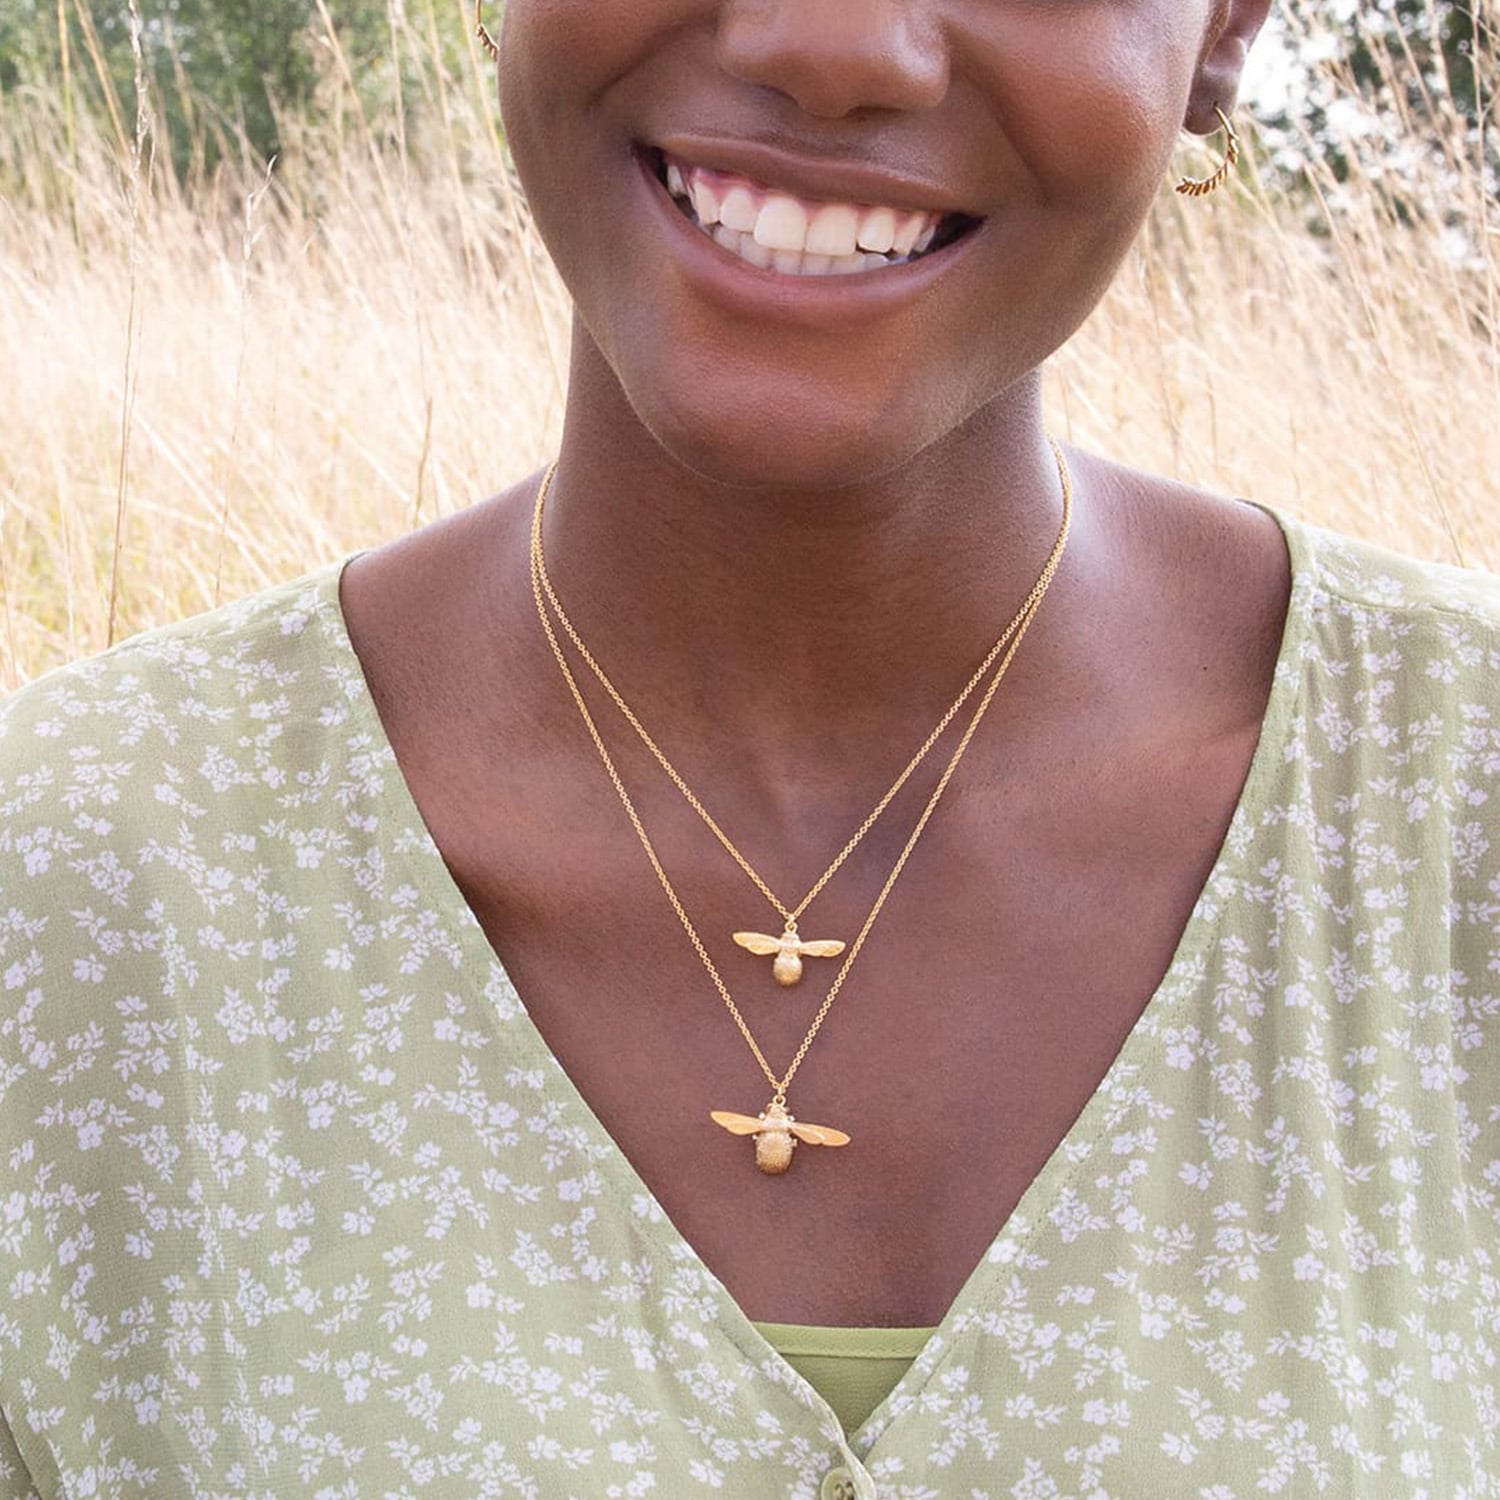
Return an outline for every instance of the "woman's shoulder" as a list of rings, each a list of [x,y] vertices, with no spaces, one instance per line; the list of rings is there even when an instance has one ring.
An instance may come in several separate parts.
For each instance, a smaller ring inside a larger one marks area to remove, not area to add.
[[[1500,695],[1500,577],[1478,569],[1414,557],[1388,547],[1277,513],[1292,557],[1293,590],[1279,672],[1301,680],[1308,710],[1335,716],[1352,732],[1393,743],[1415,733],[1446,745],[1455,752],[1468,748],[1480,729],[1499,738]]]
[[[103,651],[50,669],[0,700],[0,787],[45,763],[81,753],[91,742],[97,749],[177,744],[196,725],[223,721],[232,711],[278,690],[292,691],[312,673],[331,667],[338,635],[337,580],[345,558],[236,600],[136,634]]]
[[[176,821],[206,828],[212,807],[233,805],[236,815],[272,796],[294,770],[298,745],[342,716],[361,686],[357,659],[347,649],[336,597],[341,560],[224,605],[132,636],[107,650],[52,669],[0,700],[0,899],[11,880],[65,867],[75,858]]]
[[[1305,575],[1308,591],[1328,604],[1394,616],[1459,616],[1482,630],[1500,628],[1500,576],[1476,567],[1427,559],[1276,511],[1292,552],[1295,575]]]

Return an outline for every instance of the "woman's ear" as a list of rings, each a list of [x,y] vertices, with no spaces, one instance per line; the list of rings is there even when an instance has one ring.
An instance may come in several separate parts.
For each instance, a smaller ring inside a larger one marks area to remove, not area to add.
[[[1189,100],[1185,128],[1195,134],[1208,135],[1221,128],[1214,110],[1216,103],[1227,115],[1232,114],[1249,50],[1267,18],[1273,0],[1218,0]]]

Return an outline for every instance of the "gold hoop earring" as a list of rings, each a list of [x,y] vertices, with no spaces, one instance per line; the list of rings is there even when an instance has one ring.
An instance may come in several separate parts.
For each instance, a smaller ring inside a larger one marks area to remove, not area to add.
[[[499,46],[492,37],[484,23],[483,16],[483,0],[475,0],[475,14],[476,18],[475,33],[480,43],[494,62],[498,63],[500,58]]]
[[[1216,102],[1214,110],[1227,137],[1225,156],[1221,164],[1209,177],[1203,179],[1183,178],[1174,186],[1177,193],[1193,197],[1203,196],[1216,190],[1227,180],[1240,155],[1240,139],[1231,122]]]

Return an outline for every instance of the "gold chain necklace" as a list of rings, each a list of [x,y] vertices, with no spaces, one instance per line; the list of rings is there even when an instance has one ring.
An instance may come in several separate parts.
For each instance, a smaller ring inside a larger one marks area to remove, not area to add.
[[[841,1130],[798,1122],[787,1110],[787,1091],[862,948],[869,933],[984,716],[1058,569],[1071,527],[1072,480],[1060,447],[1053,441],[1063,491],[1063,517],[1057,542],[1011,633],[1010,642],[958,744],[786,1071],[779,1078],[767,1061],[673,888],[611,757],[561,647],[547,609],[542,570],[541,525],[545,495],[558,466],[553,462],[540,485],[532,523],[530,570],[533,595],[545,637],[629,820],[673,909],[725,1005],[774,1092],[770,1103],[755,1117],[728,1111],[710,1111],[711,1119],[733,1133],[755,1135],[757,1167],[769,1175],[786,1171],[796,1141],[833,1146],[848,1144],[850,1138]]]
[[[548,602],[572,644],[610,698],[685,799],[785,923],[781,936],[739,930],[731,935],[738,945],[757,955],[773,957],[773,976],[783,987],[797,984],[803,975],[803,957],[837,957],[847,946],[839,940],[803,940],[798,929],[799,919],[857,847],[951,723],[1040,599],[1052,574],[1046,570],[953,703],[882,798],[797,905],[789,908],[777,895],[732,842],[648,732],[578,634],[556,594],[547,571],[541,545],[541,518],[547,490],[557,466],[554,462],[545,477],[538,495],[532,541],[532,564]],[[1052,444],[1066,498],[1071,479],[1060,447]],[[1061,534],[1048,564],[1054,572],[1066,538]]]

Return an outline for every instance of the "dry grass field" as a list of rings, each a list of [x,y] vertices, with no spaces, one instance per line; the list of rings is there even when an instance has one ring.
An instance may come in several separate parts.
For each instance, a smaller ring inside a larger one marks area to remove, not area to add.
[[[444,69],[422,29],[392,38],[421,57],[433,104],[420,123],[393,110],[378,120],[358,108],[336,47],[328,47],[334,124],[315,133],[288,123],[288,149],[272,171],[247,158],[208,177],[170,172],[134,99],[108,97],[80,57],[68,87],[0,96],[0,693],[146,627],[202,610],[459,509],[541,464],[559,437],[568,305],[507,175],[490,75],[472,51],[465,69]],[[1345,182],[1314,152],[1303,181],[1288,187],[1258,169],[1253,120],[1244,124],[1252,167],[1238,190],[1193,202],[1164,190],[1153,220],[1104,305],[1050,369],[1052,424],[1071,441],[1433,558],[1500,568],[1500,217],[1472,143],[1440,96],[1424,122],[1405,117],[1371,136],[1350,116]],[[1498,65],[1490,36],[1474,66],[1493,85]],[[1208,158],[1185,149],[1182,168],[1200,171]]]

